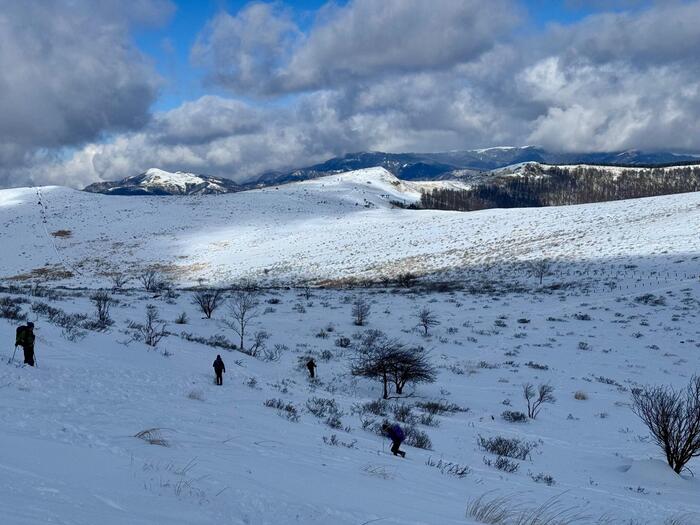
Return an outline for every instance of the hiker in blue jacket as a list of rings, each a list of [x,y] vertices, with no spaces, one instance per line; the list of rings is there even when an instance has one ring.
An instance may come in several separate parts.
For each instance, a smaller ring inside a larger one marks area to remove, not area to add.
[[[387,421],[382,426],[382,433],[389,438],[392,442],[391,452],[396,456],[400,455],[401,457],[405,457],[405,452],[398,449],[405,439],[405,435],[401,427],[397,424],[390,425]]]

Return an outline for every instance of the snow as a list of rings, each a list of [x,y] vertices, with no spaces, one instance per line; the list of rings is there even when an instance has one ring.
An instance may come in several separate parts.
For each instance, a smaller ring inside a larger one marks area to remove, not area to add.
[[[602,264],[631,257],[682,254],[698,251],[695,232],[700,231],[700,193],[577,206],[483,211],[470,213],[398,209],[390,201],[415,202],[426,184],[401,181],[380,167],[263,189],[216,196],[138,197],[114,197],[55,187],[40,188],[43,216],[35,189],[0,190],[0,222],[3,243],[14,247],[3,254],[0,278],[24,279],[39,272],[69,271],[75,276],[55,282],[105,284],[104,273],[160,265],[179,285],[196,284],[201,279],[214,284],[227,284],[245,278],[284,282],[302,279],[320,281],[359,277],[394,276],[402,272],[449,272],[501,261],[518,262],[546,256],[561,260],[579,260]],[[70,232],[69,237],[51,236],[62,229]]]
[[[672,472],[629,405],[631,388],[653,383],[682,387],[700,366],[700,280],[700,193],[558,208],[498,210],[470,213],[407,210],[392,207],[391,200],[417,200],[421,186],[399,181],[383,169],[370,169],[267,189],[204,197],[114,197],[53,187],[0,190],[1,285],[27,287],[0,291],[0,297],[20,297],[22,310],[36,323],[38,369],[7,364],[17,322],[0,317],[0,457],[0,522],[11,524],[287,524],[475,524],[465,517],[466,503],[490,491],[534,506],[555,497],[595,518],[605,515],[616,523],[659,523],[680,512],[692,515],[687,523],[698,523],[700,480]],[[107,287],[106,271],[133,271],[152,263],[173,266],[170,276],[179,285],[196,284],[198,276],[220,285],[248,276],[260,281],[387,275],[403,271],[444,270],[455,280],[487,291],[420,292],[412,289],[314,289],[308,299],[297,289],[267,289],[248,333],[268,331],[267,349],[281,345],[281,359],[270,361],[184,339],[182,332],[205,338],[220,335],[235,341],[224,305],[208,320],[201,317],[188,293],[147,295],[134,280],[114,295],[113,326],[75,338],[31,307],[40,301],[70,313],[95,314],[86,290],[60,286]],[[354,349],[336,347],[335,338],[350,337],[367,329],[379,329],[411,345],[425,346],[438,370],[437,382],[408,388],[406,403],[439,399],[470,410],[437,416],[439,426],[416,425],[432,439],[432,451],[405,446],[407,459],[391,457],[386,440],[364,429],[356,407],[381,396],[381,385],[348,374]],[[514,474],[503,473],[483,461],[496,458],[478,447],[478,437],[512,436],[537,445]],[[524,382],[553,384],[556,403],[545,405],[537,419],[519,424],[502,420],[503,410],[525,410],[521,390]],[[143,322],[147,303],[156,306],[170,333],[154,350],[131,338],[130,322]],[[312,397],[334,398],[342,412],[343,429],[332,429],[304,408]],[[519,263],[544,256],[557,261],[552,274],[544,277],[544,289]],[[367,327],[352,324],[352,301],[361,296],[372,304]],[[294,423],[263,404],[274,397],[296,405],[300,418]],[[416,327],[418,310],[429,306],[440,322],[425,338]],[[317,357],[319,380],[312,383],[296,363],[309,352]],[[459,479],[428,464],[441,460],[469,466],[469,474]],[[214,385],[211,363],[221,353],[227,369],[222,388]],[[157,427],[168,446],[149,445],[134,434]],[[61,279],[36,270],[69,268],[75,275]],[[509,291],[488,293],[489,282],[512,282]],[[645,293],[664,300],[655,306],[636,299]],[[540,473],[553,476],[554,486],[533,481]],[[331,434],[352,447],[326,445]],[[184,311],[190,320],[182,326],[173,321]],[[576,391],[586,392],[586,401],[573,398]],[[697,473],[700,461],[695,458],[688,466]]]
[[[186,191],[188,186],[203,184],[207,184],[212,186],[219,187],[219,185],[210,181],[206,180],[199,176],[191,173],[182,172],[178,171],[173,173],[156,168],[150,168],[145,173],[146,176],[141,184],[146,188],[152,187],[167,188],[177,187],[182,192]]]
[[[614,176],[618,176],[626,172],[633,171],[647,170],[650,168],[638,166],[617,166],[589,164],[544,164],[537,162],[528,161],[511,165],[491,171],[490,174],[505,175],[522,175],[524,168],[528,166],[545,170],[552,168],[558,168],[567,170],[586,169],[592,169],[607,172]],[[686,168],[697,168],[697,165],[675,165],[652,168],[655,170],[661,171],[665,173],[680,170]],[[624,151],[621,155],[628,153]]]

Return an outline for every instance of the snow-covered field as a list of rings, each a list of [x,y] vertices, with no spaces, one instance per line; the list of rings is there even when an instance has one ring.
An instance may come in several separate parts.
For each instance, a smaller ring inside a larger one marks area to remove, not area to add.
[[[270,189],[212,197],[109,197],[54,188],[0,191],[2,299],[11,296],[36,325],[38,369],[8,365],[17,321],[0,318],[0,404],[0,524],[211,524],[475,524],[465,513],[469,502],[488,492],[531,507],[553,498],[587,516],[577,523],[661,524],[682,512],[686,525],[700,523],[700,482],[689,474],[675,476],[629,406],[631,388],[648,384],[684,385],[700,368],[700,241],[700,193],[561,208],[452,213],[391,208],[389,200],[418,198],[417,188],[376,169]],[[204,320],[184,289],[154,296],[139,289],[136,279],[113,295],[112,326],[105,330],[71,329],[43,305],[95,317],[88,290],[59,288],[108,286],[102,272],[139,270],[157,262],[170,271],[177,285],[196,283],[199,276],[218,286],[247,276],[260,282],[374,276],[440,271],[474,287],[441,292],[410,288],[310,289],[276,287],[260,293],[258,314],[247,333],[267,331],[266,351],[255,357],[211,345],[237,338],[224,321],[231,318],[226,305]],[[359,335],[376,328],[408,344],[425,346],[438,370],[437,382],[407,387],[405,400],[390,400],[382,417],[360,407],[381,397],[381,384],[352,376],[349,371]],[[410,405],[415,427],[430,436],[430,450],[406,446],[407,459],[391,457],[388,442],[362,426],[363,420],[393,418],[396,404]],[[516,437],[533,448],[512,474],[496,469],[494,456],[478,447],[479,437]],[[504,421],[501,413],[526,409],[521,393],[524,382],[553,385],[556,403],[545,405],[537,419],[519,423]],[[147,304],[154,304],[169,333],[154,349],[131,338],[130,322],[143,322]],[[342,424],[334,429],[308,409],[313,397],[336,400]],[[541,285],[515,262],[543,257],[558,261]],[[428,417],[416,404],[435,400],[469,410]],[[353,325],[352,304],[359,297],[372,304],[367,326]],[[439,321],[425,337],[417,326],[417,312],[427,306]],[[214,385],[211,363],[219,352],[228,366],[222,388]],[[309,354],[317,357],[319,379],[311,381],[298,361]],[[134,435],[149,428],[165,442],[153,445]],[[266,401],[280,399],[287,411],[265,406]],[[352,342],[346,349],[335,343],[344,336]],[[510,292],[494,286],[506,278]],[[185,311],[187,324],[174,322]],[[700,460],[688,465],[698,473]]]
[[[419,274],[450,271],[547,257],[560,260],[606,264],[611,261],[697,252],[700,227],[700,193],[560,208],[492,210],[469,213],[394,208],[389,201],[411,202],[419,198],[420,183],[401,182],[380,167],[278,187],[217,196],[167,197],[120,197],[91,194],[57,187],[0,191],[0,219],[3,248],[0,278],[26,279],[33,276],[54,279],[73,273],[74,278],[54,280],[58,283],[104,285],[106,273],[158,264],[180,284],[196,284],[201,278],[212,284],[229,284],[245,277],[264,282],[389,277],[408,271]]]

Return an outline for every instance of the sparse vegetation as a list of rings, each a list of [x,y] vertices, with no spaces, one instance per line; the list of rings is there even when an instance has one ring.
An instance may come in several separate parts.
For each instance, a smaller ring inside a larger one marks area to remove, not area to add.
[[[687,464],[692,458],[700,456],[700,376],[692,376],[690,383],[683,392],[664,386],[657,386],[632,390],[632,410],[646,425],[655,443],[663,450],[669,465],[676,473],[681,473]]]

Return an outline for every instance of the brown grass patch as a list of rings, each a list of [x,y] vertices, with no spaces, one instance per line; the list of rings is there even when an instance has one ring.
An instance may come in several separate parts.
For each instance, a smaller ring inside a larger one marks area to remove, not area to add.
[[[61,238],[70,238],[73,234],[71,230],[60,229],[53,232],[50,234],[54,237]]]

